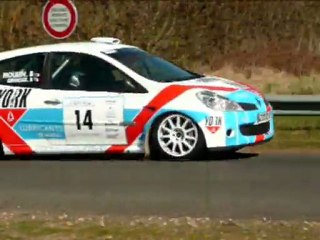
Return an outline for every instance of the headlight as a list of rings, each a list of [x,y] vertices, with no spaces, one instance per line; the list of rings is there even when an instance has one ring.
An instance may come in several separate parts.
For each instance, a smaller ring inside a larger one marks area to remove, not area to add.
[[[240,105],[235,102],[231,101],[228,99],[213,92],[209,91],[201,91],[196,94],[197,98],[205,105],[209,108],[213,110],[222,111],[243,111],[243,110]]]

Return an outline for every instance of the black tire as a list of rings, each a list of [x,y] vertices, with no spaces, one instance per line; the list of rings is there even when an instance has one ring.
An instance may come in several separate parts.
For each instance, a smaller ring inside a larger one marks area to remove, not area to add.
[[[206,145],[204,137],[202,132],[198,125],[190,118],[184,115],[177,113],[170,113],[172,114],[167,114],[160,117],[156,120],[152,127],[150,134],[150,140],[149,144],[150,148],[150,158],[154,160],[166,159],[179,160],[193,160],[198,158],[202,156],[206,151]],[[193,123],[197,132],[197,139],[194,147],[190,152],[185,155],[181,156],[174,156],[167,153],[169,152],[164,151],[164,150],[158,140],[158,131],[161,124],[166,119],[171,116],[180,116],[184,119],[188,119],[189,121]]]
[[[5,159],[5,156],[2,142],[0,139],[0,159]]]

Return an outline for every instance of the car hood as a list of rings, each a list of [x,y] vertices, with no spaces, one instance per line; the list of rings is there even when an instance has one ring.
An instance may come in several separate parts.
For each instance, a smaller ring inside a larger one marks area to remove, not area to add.
[[[224,78],[216,77],[204,77],[202,78],[174,83],[176,85],[180,85],[194,87],[202,87],[204,88],[208,87],[208,90],[217,91],[220,89],[233,89],[229,91],[222,91],[224,96],[231,100],[236,102],[247,103],[265,102],[267,105],[264,95],[256,89],[248,85],[240,83],[230,80]]]
[[[249,86],[244,84],[238,83],[234,81],[223,78],[217,77],[204,77],[200,78],[191,80],[175,82],[180,85],[200,86],[217,87],[235,88],[239,90],[243,90],[245,89],[252,88]]]

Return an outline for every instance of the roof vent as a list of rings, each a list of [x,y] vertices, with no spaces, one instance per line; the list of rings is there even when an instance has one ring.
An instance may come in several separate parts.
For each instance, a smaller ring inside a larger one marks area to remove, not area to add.
[[[113,44],[120,44],[121,42],[120,40],[116,38],[106,37],[94,37],[96,38],[92,38],[91,41],[94,42],[100,43]]]

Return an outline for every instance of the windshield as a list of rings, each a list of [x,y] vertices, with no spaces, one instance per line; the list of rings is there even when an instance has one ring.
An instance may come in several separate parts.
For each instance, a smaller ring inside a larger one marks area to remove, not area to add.
[[[140,75],[151,80],[162,82],[168,82],[188,80],[198,78],[203,76],[183,69],[172,63],[153,55],[139,49],[133,48],[124,48],[122,49],[118,49],[114,52],[106,54],[111,57],[115,59],[128,67]]]

